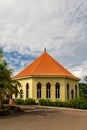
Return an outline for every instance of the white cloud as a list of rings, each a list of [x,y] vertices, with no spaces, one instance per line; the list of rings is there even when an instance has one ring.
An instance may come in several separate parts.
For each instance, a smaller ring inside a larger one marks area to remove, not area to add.
[[[87,0],[35,0],[5,0],[7,1],[0,0],[0,47],[4,46],[4,51],[9,53],[12,52],[16,51],[22,55],[32,55],[36,56],[40,55],[43,51],[44,47],[46,47],[48,52],[55,58],[68,68],[69,68],[69,64],[70,64],[75,67],[77,72],[80,76],[83,75],[84,71],[87,73],[87,71],[85,71],[85,64],[81,65],[87,61],[86,59],[87,51]],[[80,64],[78,68],[81,67],[82,69],[77,69],[76,63]]]
[[[75,75],[82,78],[86,75],[87,75],[87,70],[86,72],[87,68],[87,61],[85,62],[84,62],[81,64],[76,66],[71,69],[70,69],[74,75]]]

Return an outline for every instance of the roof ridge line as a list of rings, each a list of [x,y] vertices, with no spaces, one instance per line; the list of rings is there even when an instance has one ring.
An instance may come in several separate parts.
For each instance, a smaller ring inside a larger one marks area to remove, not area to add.
[[[37,68],[41,62],[43,58],[41,58],[46,52],[44,53],[39,57],[40,59],[40,61],[37,65],[32,73],[32,74],[35,73],[35,72]]]

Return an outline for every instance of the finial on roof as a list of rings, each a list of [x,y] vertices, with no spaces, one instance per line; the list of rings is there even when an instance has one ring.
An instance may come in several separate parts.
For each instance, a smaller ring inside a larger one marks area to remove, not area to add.
[[[44,48],[44,52],[46,52],[46,48]]]

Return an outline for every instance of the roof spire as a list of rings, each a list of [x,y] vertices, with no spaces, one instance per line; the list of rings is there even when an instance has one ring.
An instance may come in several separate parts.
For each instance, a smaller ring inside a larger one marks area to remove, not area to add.
[[[44,52],[46,53],[46,48],[44,48]]]

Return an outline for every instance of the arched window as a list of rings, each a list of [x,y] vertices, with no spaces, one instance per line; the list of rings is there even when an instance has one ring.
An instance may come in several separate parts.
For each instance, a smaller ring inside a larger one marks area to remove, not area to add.
[[[74,90],[71,90],[71,98],[73,101],[74,97]]]
[[[42,87],[41,83],[38,83],[37,86],[37,98],[41,98],[41,85]]]
[[[70,97],[69,92],[69,84],[67,84],[67,99],[68,101]]]
[[[55,87],[56,95],[56,99],[60,98],[60,84],[58,83],[56,83]]]
[[[75,97],[76,99],[78,95],[77,90],[77,85],[75,85]]]
[[[20,98],[23,98],[23,90],[21,88],[20,93]]]
[[[29,98],[29,84],[27,82],[26,87],[26,98]]]
[[[50,96],[51,92],[51,84],[48,82],[46,85],[46,98],[49,99],[50,99],[51,95]]]

